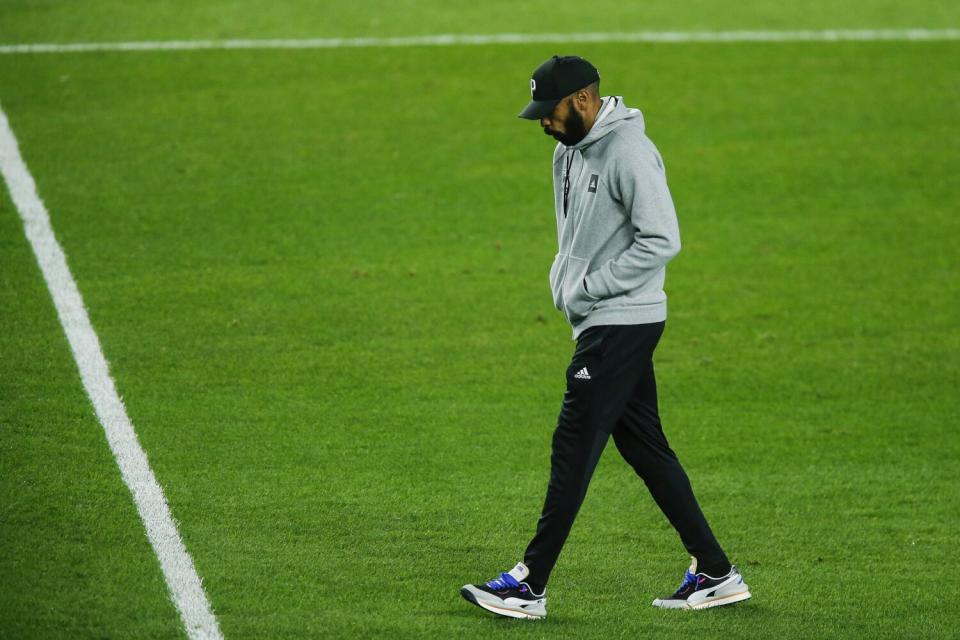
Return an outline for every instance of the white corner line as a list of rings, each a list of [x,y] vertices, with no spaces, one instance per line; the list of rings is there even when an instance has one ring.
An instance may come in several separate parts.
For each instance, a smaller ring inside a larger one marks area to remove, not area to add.
[[[21,156],[18,144],[5,113],[0,106],[0,170],[6,182],[13,202],[23,221],[26,235],[34,252],[76,361],[85,390],[93,405],[123,478],[131,493],[151,544],[160,564],[171,598],[179,612],[188,636],[192,639],[217,640],[223,638],[191,558],[182,541],[161,488],[154,475],[110,375],[108,365],[86,311],[80,293],[68,267],[64,253],[54,235],[47,210],[37,194],[35,182]]]
[[[780,42],[900,41],[927,41],[960,40],[960,28],[907,28],[901,29],[753,30],[717,31],[652,31],[630,32],[460,34],[384,37],[281,39],[243,39],[62,43],[0,44],[0,54],[63,53],[106,51],[168,51],[214,49],[311,49],[515,44],[556,43],[693,43]]]

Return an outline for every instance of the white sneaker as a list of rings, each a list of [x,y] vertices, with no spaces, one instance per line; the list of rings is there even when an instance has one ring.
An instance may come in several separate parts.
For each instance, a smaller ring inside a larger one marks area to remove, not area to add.
[[[706,574],[696,572],[697,561],[692,557],[692,564],[685,574],[683,582],[673,595],[660,599],[655,599],[652,604],[657,607],[671,609],[702,609],[736,603],[751,598],[748,586],[735,566],[731,567],[729,573],[720,577],[713,577]]]
[[[488,611],[501,616],[524,619],[543,619],[546,615],[546,601],[545,592],[539,595],[534,594],[527,583],[522,582],[529,574],[529,569],[521,562],[508,572],[501,573],[499,577],[484,584],[470,584],[462,586],[460,593],[464,599]]]

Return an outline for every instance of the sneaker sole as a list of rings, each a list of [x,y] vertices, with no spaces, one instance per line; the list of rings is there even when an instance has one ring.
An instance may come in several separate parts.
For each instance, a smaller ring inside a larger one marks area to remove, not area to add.
[[[533,615],[529,613],[500,607],[478,600],[470,590],[465,587],[459,591],[462,597],[469,602],[481,608],[497,615],[519,619],[523,619],[538,620],[546,616],[541,616]]]
[[[666,601],[656,600],[651,604],[655,607],[670,610],[696,610],[709,608],[719,606],[734,604],[752,598],[749,591],[739,593],[705,602],[698,605],[690,605],[683,601]]]
[[[697,610],[733,604],[746,600],[751,598],[751,594],[748,590],[744,592],[712,600],[696,605],[687,607],[692,610]]]

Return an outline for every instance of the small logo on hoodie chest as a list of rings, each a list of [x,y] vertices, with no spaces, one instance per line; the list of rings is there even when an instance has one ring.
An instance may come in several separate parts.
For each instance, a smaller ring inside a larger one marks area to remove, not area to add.
[[[599,179],[599,174],[591,174],[589,181],[588,188],[588,193],[596,193],[598,185]]]

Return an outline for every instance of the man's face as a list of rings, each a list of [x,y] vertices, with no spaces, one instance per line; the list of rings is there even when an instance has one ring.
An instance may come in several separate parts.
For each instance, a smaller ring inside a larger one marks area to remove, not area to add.
[[[551,136],[564,145],[571,146],[578,143],[586,136],[587,132],[582,115],[576,108],[574,97],[568,96],[558,103],[553,112],[548,116],[539,120],[545,134]]]

